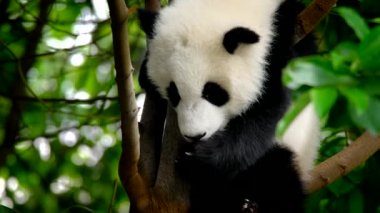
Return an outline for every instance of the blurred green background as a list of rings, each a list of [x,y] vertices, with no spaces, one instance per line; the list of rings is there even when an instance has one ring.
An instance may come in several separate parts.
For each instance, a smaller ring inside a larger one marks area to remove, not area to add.
[[[0,108],[0,204],[18,212],[127,212],[129,205],[128,198],[118,180],[117,169],[120,150],[120,126],[110,24],[106,1],[101,0],[0,0],[0,7]],[[287,115],[279,125],[278,134],[282,134],[290,122],[307,103],[313,102],[322,121],[323,138],[319,162],[339,151],[366,130],[374,134],[380,133],[380,2],[376,0],[340,0],[338,4],[316,30],[318,55],[293,60],[285,70],[284,81],[294,91],[294,103]],[[378,153],[352,172],[329,186],[309,196],[307,206],[308,212],[380,212],[380,154]],[[145,35],[140,31],[136,15],[136,8],[143,7],[143,1],[126,1],[130,8],[129,33],[132,61],[137,71],[145,51]],[[141,91],[135,79],[136,93],[140,95]],[[0,207],[0,212],[7,211],[4,207]]]

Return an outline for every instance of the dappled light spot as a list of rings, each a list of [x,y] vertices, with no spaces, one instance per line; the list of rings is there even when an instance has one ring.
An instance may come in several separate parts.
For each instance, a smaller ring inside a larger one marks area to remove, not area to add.
[[[94,142],[100,138],[103,134],[103,129],[98,126],[95,126],[85,125],[81,127],[79,131],[80,131],[80,135],[86,139],[87,140]]]
[[[62,194],[68,192],[71,188],[76,187],[80,187],[82,184],[82,180],[79,178],[75,179],[70,177],[66,175],[61,175],[63,176],[58,177],[55,181],[50,184],[50,190],[55,194]]]
[[[28,194],[30,193],[25,190],[20,190],[22,189],[18,190],[14,193],[14,199],[16,203],[21,205],[26,203],[29,199],[30,195]]]
[[[73,33],[76,34],[81,34],[90,33],[94,31],[96,27],[96,24],[93,22],[97,20],[96,19],[95,15],[94,15],[89,7],[84,7],[83,9],[82,7],[81,13],[77,19],[78,21],[74,24],[73,29]]]
[[[7,181],[7,186],[8,190],[13,191],[13,192],[17,190],[19,187],[19,182],[17,178],[13,177],[9,177]]]
[[[80,203],[86,205],[91,203],[92,202],[92,198],[89,192],[88,192],[84,190],[80,190],[78,194],[77,198],[79,202]]]
[[[50,144],[48,140],[48,139],[42,137],[38,137],[40,138],[35,139],[33,143],[34,146],[38,151],[41,159],[45,161],[50,159],[51,153],[51,149]]]
[[[16,144],[16,147],[15,145],[16,150],[20,151],[24,151],[30,148],[32,144],[32,141],[28,140],[29,141],[23,141]],[[1,196],[1,192],[0,194]]]
[[[51,183],[50,188],[53,193],[57,194],[61,194],[66,192],[69,191],[71,183],[69,177],[65,176],[60,176],[55,182]]]
[[[74,46],[82,46],[87,45],[92,42],[92,35],[90,34],[79,34],[76,38],[74,44]]]
[[[79,91],[74,94],[74,99],[84,100],[89,99],[90,95],[85,91]]]
[[[115,145],[115,138],[108,134],[106,134],[102,136],[99,141],[101,145],[105,148],[107,148],[111,147]]]
[[[65,131],[64,131],[59,134],[59,139],[60,143],[69,147],[72,147],[76,145],[78,141],[79,135],[78,131],[74,129],[69,130]]]
[[[103,63],[98,66],[96,72],[97,70],[96,75],[97,80],[99,83],[103,83],[109,81],[111,79],[112,75],[111,70],[112,72],[112,64],[108,62],[104,63]]]
[[[11,198],[7,197],[2,197],[0,201],[0,205],[1,205],[5,206],[9,208],[13,208],[14,204]]]
[[[108,5],[106,0],[91,0],[92,4],[94,7],[94,11],[96,16],[98,20],[105,20],[109,18],[109,10]]]
[[[49,38],[45,41],[47,46],[48,46],[54,49],[69,49],[73,47],[75,43],[75,39],[71,37],[66,37],[63,39]]]
[[[4,197],[5,195],[6,183],[4,178],[0,177],[0,198]]]
[[[84,63],[85,59],[83,54],[81,53],[76,53],[72,55],[71,55],[69,59],[70,64],[73,66],[80,66]]]
[[[72,162],[76,165],[80,166],[85,165],[89,167],[93,167],[96,166],[99,161],[102,157],[104,152],[104,148],[100,146],[96,146],[92,148],[86,145],[80,145],[77,150],[71,157]]]

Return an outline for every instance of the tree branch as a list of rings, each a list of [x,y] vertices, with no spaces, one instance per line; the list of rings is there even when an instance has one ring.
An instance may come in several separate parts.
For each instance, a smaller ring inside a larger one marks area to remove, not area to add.
[[[160,1],[158,0],[145,0],[145,7],[146,9],[151,11],[156,12],[160,10]]]
[[[309,181],[306,186],[306,192],[311,193],[320,189],[336,180],[338,178],[345,175],[365,161],[372,155],[380,149],[380,137],[371,136],[369,133],[365,133],[349,146],[345,149],[321,163],[311,172],[311,177]]]
[[[315,28],[319,23],[328,13],[331,9],[337,2],[337,0],[314,0],[311,4],[300,13],[297,18],[297,25],[295,30],[295,34],[294,43],[298,43],[300,41],[308,34],[314,30]]]
[[[113,40],[115,66],[116,70],[116,80],[118,91],[121,110],[122,149],[119,165],[119,175],[123,186],[127,192],[132,206],[140,211],[148,208],[150,203],[151,194],[148,188],[138,172],[138,163],[140,156],[140,149],[139,142],[140,138],[138,129],[137,116],[138,109],[136,105],[135,95],[133,87],[132,69],[128,39],[128,29],[127,25],[128,13],[128,8],[123,0],[108,0],[108,3],[110,11]]]

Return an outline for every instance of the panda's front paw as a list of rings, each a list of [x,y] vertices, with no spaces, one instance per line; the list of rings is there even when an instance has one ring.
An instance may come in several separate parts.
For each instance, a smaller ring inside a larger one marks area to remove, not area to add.
[[[194,149],[190,147],[191,148],[184,149],[180,151],[177,158],[175,163],[176,165],[176,169],[181,177],[191,182],[197,182],[201,181],[203,182],[207,180],[209,176],[213,174],[215,169],[197,154],[197,153]]]
[[[257,213],[258,211],[258,204],[256,202],[252,201],[249,199],[244,199],[244,200],[241,206],[241,212],[244,213]]]
[[[194,177],[193,176],[198,173],[197,169],[199,166],[198,167],[199,162],[198,161],[194,155],[194,153],[188,150],[184,151],[181,151],[178,156],[175,163],[176,167],[176,169],[180,175],[181,176],[185,179],[189,179],[187,180],[194,179]]]

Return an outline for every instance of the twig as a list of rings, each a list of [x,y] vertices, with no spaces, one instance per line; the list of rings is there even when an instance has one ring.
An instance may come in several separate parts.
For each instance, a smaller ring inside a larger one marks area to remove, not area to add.
[[[145,7],[147,10],[154,11],[156,12],[160,10],[160,1],[156,0],[145,0]]]
[[[306,191],[309,193],[316,191],[329,184],[338,178],[349,173],[353,169],[358,166],[369,158],[373,154],[380,149],[380,137],[371,136],[369,133],[365,133],[349,146],[345,149],[321,163],[311,172],[311,178],[306,186]]]
[[[311,4],[298,15],[297,20],[297,24],[295,32],[296,34],[294,39],[294,43],[298,43],[300,41],[308,34],[314,30],[315,28],[319,23],[328,13],[331,9],[337,2],[337,0],[314,0]]]
[[[93,104],[94,102],[101,101],[114,101],[119,100],[119,97],[118,97],[98,96],[93,98],[87,99],[75,99],[55,98],[38,98],[26,96],[4,96],[13,100],[21,101],[34,102],[41,102],[41,101],[45,103],[56,103],[75,104]],[[0,94],[0,96],[3,96],[3,95]]]
[[[28,84],[22,83],[25,81],[24,77],[32,66],[34,61],[32,56],[36,54],[37,47],[42,36],[42,31],[49,16],[50,7],[54,2],[54,0],[41,0],[39,4],[39,19],[34,29],[30,32],[30,36],[25,46],[25,52],[22,58],[30,58],[30,60],[26,60],[21,63],[17,63],[17,68],[20,73],[17,77],[13,86],[11,90],[14,95],[24,95]],[[19,123],[21,116],[21,106],[17,102],[13,101],[10,112],[7,118],[6,125],[6,129],[4,138],[3,142],[0,147],[0,167],[3,166],[8,155],[13,152],[16,138],[19,133]]]

